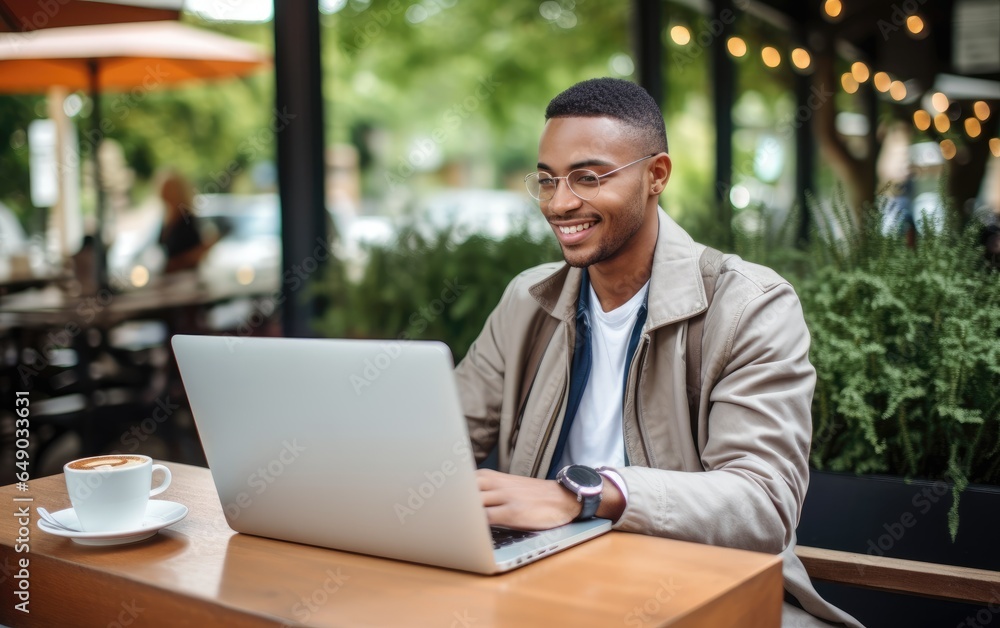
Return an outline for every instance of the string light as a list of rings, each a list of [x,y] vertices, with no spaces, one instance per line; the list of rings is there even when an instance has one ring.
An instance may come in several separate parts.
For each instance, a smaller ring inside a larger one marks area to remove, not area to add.
[[[827,16],[836,19],[841,15],[843,7],[840,0],[827,0],[824,4],[824,10]]]
[[[811,64],[811,57],[808,51],[803,48],[795,48],[791,54],[791,59],[794,66],[799,69],[802,70],[808,69]]]
[[[681,25],[675,25],[670,30],[670,36],[674,43],[681,46],[687,45],[691,40],[691,35],[689,29]]]
[[[853,63],[851,69],[851,73],[854,78],[859,84],[867,81],[870,75],[870,71],[867,65],[860,61]]]
[[[914,35],[919,35],[924,31],[925,25],[924,20],[918,15],[914,14],[909,16],[906,20],[907,29]]]
[[[940,113],[946,112],[949,106],[949,101],[946,95],[940,91],[932,95],[931,101],[933,108]]]
[[[858,83],[854,78],[851,73],[844,73],[841,78],[842,85],[844,90],[849,94],[853,94],[857,92],[859,87]]]
[[[873,82],[876,89],[881,92],[886,92],[890,89],[892,81],[889,75],[884,72],[878,72],[874,74]]]
[[[149,282],[150,276],[149,270],[145,267],[141,265],[137,265],[130,271],[130,280],[133,286],[138,287],[144,287]]]
[[[730,53],[736,58],[743,57],[747,52],[747,46],[743,39],[734,36],[729,39],[727,43],[727,47]]]
[[[923,110],[918,110],[914,112],[913,117],[914,124],[919,131],[927,131],[931,124],[931,118],[928,112]]]
[[[906,98],[907,92],[905,84],[898,80],[896,80],[891,82],[889,92],[891,97],[897,101],[901,101]]]
[[[947,132],[950,128],[950,121],[947,115],[943,113],[938,113],[934,118],[934,127],[939,133],[943,133]]]
[[[940,147],[942,155],[945,159],[949,160],[955,157],[957,153],[957,149],[955,143],[949,139],[945,139],[940,142]]]
[[[973,108],[975,114],[978,119],[982,121],[986,121],[989,117],[991,112],[989,106],[986,102],[982,101],[978,101],[974,103]]]
[[[765,65],[771,68],[779,67],[781,60],[781,56],[779,52],[775,47],[767,46],[762,49],[761,53],[762,59]]]
[[[990,150],[994,156],[1000,158],[1000,138],[991,138],[989,142]]]
[[[966,133],[970,138],[974,138],[978,137],[981,133],[981,126],[979,120],[975,118],[968,118],[964,121],[964,125]]]

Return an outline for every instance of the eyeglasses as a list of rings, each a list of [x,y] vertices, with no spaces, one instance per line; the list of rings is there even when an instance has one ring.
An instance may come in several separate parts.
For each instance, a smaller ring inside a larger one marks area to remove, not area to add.
[[[542,202],[550,201],[555,194],[560,179],[565,179],[571,192],[582,200],[591,200],[597,196],[600,190],[600,179],[635,164],[655,156],[657,154],[650,154],[606,173],[600,175],[588,169],[580,169],[572,171],[564,177],[557,177],[543,171],[530,173],[524,179],[529,194],[535,199]]]

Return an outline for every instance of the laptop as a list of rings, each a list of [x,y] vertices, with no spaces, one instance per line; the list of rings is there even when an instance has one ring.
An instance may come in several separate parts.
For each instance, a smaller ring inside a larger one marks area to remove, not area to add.
[[[534,534],[489,527],[477,486],[474,458],[454,379],[452,355],[441,342],[262,338],[176,335],[171,341],[196,424],[228,524],[236,532],[484,574],[506,572],[609,531],[612,522],[597,518]]]

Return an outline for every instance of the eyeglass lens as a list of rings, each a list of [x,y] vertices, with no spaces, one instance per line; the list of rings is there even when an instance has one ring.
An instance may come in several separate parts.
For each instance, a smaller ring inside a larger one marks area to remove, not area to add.
[[[530,195],[537,200],[544,201],[550,200],[554,196],[559,180],[565,178],[571,191],[583,200],[590,200],[597,196],[600,188],[599,174],[589,170],[576,170],[571,172],[565,177],[555,177],[544,172],[531,173],[525,180]]]

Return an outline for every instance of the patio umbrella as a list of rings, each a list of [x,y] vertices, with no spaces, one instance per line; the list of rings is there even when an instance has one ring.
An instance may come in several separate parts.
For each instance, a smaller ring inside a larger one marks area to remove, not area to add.
[[[93,101],[92,136],[100,142],[100,95],[102,91],[181,82],[196,79],[211,79],[245,75],[270,62],[269,56],[257,46],[247,42],[176,22],[166,21],[45,29],[26,37],[21,34],[0,34],[0,93],[40,93],[54,86],[88,90]],[[95,238],[99,285],[105,285],[102,231],[104,206],[98,162],[94,159],[98,193],[97,218],[99,237]]]
[[[36,0],[0,0],[0,33],[34,31],[39,29],[100,24],[178,19],[183,0],[107,0],[103,1],[83,0],[51,0],[47,3]]]
[[[269,57],[258,47],[251,43],[173,21],[55,28],[39,31],[28,37],[18,34],[0,34],[0,93],[39,93],[53,86],[91,90],[128,89],[148,82],[153,71],[157,83],[172,83],[190,80],[244,75],[269,62]]]

